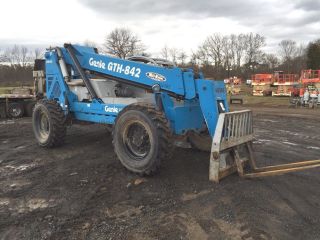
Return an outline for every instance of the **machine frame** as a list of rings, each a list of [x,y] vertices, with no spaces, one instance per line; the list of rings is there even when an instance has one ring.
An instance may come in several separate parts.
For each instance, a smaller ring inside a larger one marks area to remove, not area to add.
[[[116,154],[123,165],[128,169],[137,173],[150,174],[157,170],[160,160],[166,159],[169,146],[172,139],[187,136],[189,132],[205,133],[211,145],[210,156],[209,179],[215,182],[237,171],[241,177],[255,177],[279,174],[320,166],[320,160],[315,160],[311,162],[296,163],[292,165],[280,166],[281,172],[275,165],[268,168],[257,168],[252,149],[253,133],[252,114],[251,110],[229,112],[225,86],[223,81],[205,79],[201,73],[195,74],[192,69],[182,69],[165,62],[138,58],[139,61],[121,59],[106,55],[99,54],[95,48],[66,44],[62,47],[49,48],[45,54],[45,74],[39,74],[40,69],[36,69],[36,76],[42,76],[35,82],[42,82],[44,75],[46,80],[46,91],[33,110],[33,124],[34,132],[40,146],[48,147],[57,146],[62,143],[66,133],[66,123],[76,121],[113,125],[113,141]],[[150,96],[151,102],[145,102],[145,98],[139,99],[128,95],[106,98],[100,97],[91,80],[100,77],[109,81],[124,84],[137,89],[144,90],[143,96]],[[132,152],[126,155],[119,145],[134,144],[136,148],[144,148],[143,144],[146,140],[151,152],[142,152],[131,159]],[[87,90],[88,96],[83,97],[70,90],[71,86],[79,86]],[[242,167],[249,161],[253,173],[245,174]],[[241,148],[247,150],[246,154],[249,158],[240,157]]]

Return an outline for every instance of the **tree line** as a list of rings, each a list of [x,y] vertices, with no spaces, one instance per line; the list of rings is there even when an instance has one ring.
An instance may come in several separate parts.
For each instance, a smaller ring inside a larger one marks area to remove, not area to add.
[[[266,40],[264,36],[256,33],[246,33],[225,35],[218,33],[210,35],[195,49],[188,53],[184,50],[164,45],[156,57],[159,57],[174,63],[179,67],[188,68],[192,68],[198,71],[202,71],[206,77],[216,79],[224,79],[233,76],[249,79],[252,74],[257,73],[271,73],[275,71],[283,71],[286,73],[295,73],[299,74],[302,69],[310,68],[313,69],[320,69],[320,39],[311,42],[306,45],[299,44],[293,40],[287,39],[280,41],[274,49],[275,53],[268,53],[263,50],[266,45]],[[28,85],[32,84],[32,63],[34,59],[43,57],[44,50],[39,48],[29,49],[24,46],[14,45],[13,47],[2,50],[0,48],[0,86]],[[99,45],[94,42],[88,40],[83,43],[84,45],[98,48],[99,52],[115,56],[124,59],[134,55],[151,56],[146,46],[140,38],[128,28],[116,28],[107,34],[103,44]]]
[[[286,73],[294,73],[299,74],[302,69],[310,68],[313,69],[320,69],[320,39],[309,43],[308,45],[299,44],[293,40],[287,39],[280,41],[274,50],[276,53],[266,53],[263,49],[266,45],[266,40],[264,36],[254,33],[246,33],[225,35],[218,33],[214,33],[206,38],[196,49],[189,53],[182,49],[173,48],[166,45],[162,47],[159,57],[170,61],[181,67],[190,67],[200,71],[204,72],[205,76],[216,79],[224,79],[233,76],[237,76],[246,79],[250,78],[253,73],[272,73],[275,71],[283,71]],[[140,55],[149,56],[148,52],[146,52],[146,48],[141,39],[129,29],[121,28],[116,28],[107,35],[103,46],[100,46],[101,51],[122,58],[134,55]]]
[[[21,45],[15,45],[2,50],[2,52],[0,48],[0,86],[24,86],[33,85],[32,69],[33,71],[33,63],[35,59],[43,57],[44,50],[39,48],[30,49],[25,46]]]

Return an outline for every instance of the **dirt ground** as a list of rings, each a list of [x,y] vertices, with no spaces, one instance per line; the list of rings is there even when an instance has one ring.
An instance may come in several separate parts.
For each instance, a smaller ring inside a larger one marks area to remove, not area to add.
[[[104,126],[95,125],[85,126],[73,126],[69,129],[65,145],[61,148],[46,150],[37,146],[33,137],[30,117],[14,121],[0,119],[0,239],[131,239],[135,240],[170,239],[320,239],[320,169],[255,180],[244,180],[235,175],[230,176],[217,185],[208,181],[209,154],[188,149],[176,148],[172,159],[163,162],[160,173],[153,177],[141,178],[125,170],[116,158],[112,147],[110,134],[106,132]],[[304,109],[270,109],[252,108],[255,112],[255,138],[254,147],[257,158],[261,165],[316,159],[320,158],[320,111]]]

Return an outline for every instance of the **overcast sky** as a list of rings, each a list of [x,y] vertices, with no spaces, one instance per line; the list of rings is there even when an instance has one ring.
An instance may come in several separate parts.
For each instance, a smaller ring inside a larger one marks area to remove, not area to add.
[[[154,1],[144,0],[1,0],[0,29],[0,48],[4,48],[9,44],[18,44],[47,46],[61,44],[65,42],[80,43],[89,40],[101,44],[107,33],[116,27],[127,27],[136,33],[145,44],[150,52],[157,54],[164,45],[184,49],[189,52],[191,49],[195,49],[209,35],[216,32],[224,34],[247,32],[253,32],[258,33],[266,37],[268,47],[265,51],[275,51],[279,41],[283,39],[291,39],[303,44],[320,37],[320,0],[158,0]]]

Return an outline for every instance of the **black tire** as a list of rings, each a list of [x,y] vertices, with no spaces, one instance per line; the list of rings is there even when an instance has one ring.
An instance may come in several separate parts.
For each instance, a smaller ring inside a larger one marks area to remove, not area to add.
[[[27,102],[29,103],[25,104],[25,112],[26,116],[31,117],[32,117],[34,106],[35,108],[35,102]]]
[[[22,118],[24,114],[24,107],[22,103],[10,103],[8,107],[7,113],[10,118]]]
[[[66,130],[65,117],[64,113],[62,109],[56,101],[52,100],[39,100],[36,104],[34,108],[32,118],[33,128],[34,134],[38,143],[40,146],[49,148],[52,147],[61,146],[64,142],[66,134]]]
[[[128,169],[128,170],[141,175],[150,175],[155,173],[159,169],[161,161],[170,158],[173,145],[171,141],[172,136],[168,121],[163,112],[157,111],[152,105],[144,104],[131,104],[123,109],[117,117],[113,130],[113,143],[115,152],[122,165]]]

